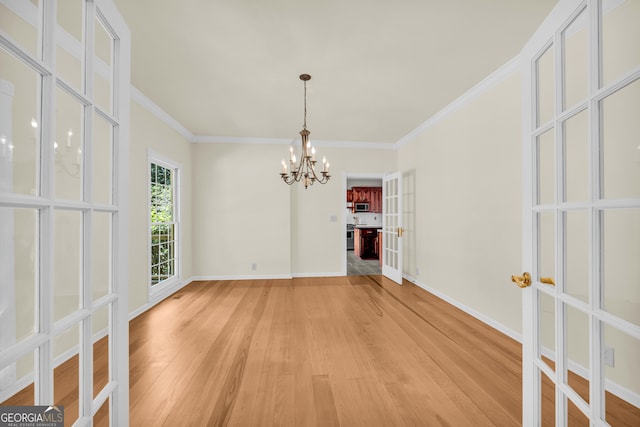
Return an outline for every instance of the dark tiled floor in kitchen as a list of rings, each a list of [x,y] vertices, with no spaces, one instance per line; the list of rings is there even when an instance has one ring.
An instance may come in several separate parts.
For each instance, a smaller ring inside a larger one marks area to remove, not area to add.
[[[348,249],[347,254],[347,276],[366,275],[381,275],[381,270],[379,260],[363,260],[354,255],[354,251]]]

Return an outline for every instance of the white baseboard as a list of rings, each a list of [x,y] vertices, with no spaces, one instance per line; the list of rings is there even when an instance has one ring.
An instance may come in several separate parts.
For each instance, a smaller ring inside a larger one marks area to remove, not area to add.
[[[135,309],[129,313],[129,321],[140,315],[148,310],[185,286],[193,281],[199,279],[192,277],[177,283],[172,286],[168,287],[157,293],[149,295],[149,301],[145,304]]]
[[[322,272],[318,273],[294,273],[292,274],[293,278],[312,277],[330,277],[345,276],[345,272]]]
[[[522,335],[489,317],[467,306],[439,291],[429,286],[424,284],[410,276],[406,275],[403,275],[404,278],[430,293],[472,316],[511,338],[521,343],[522,341]]]
[[[454,299],[430,287],[405,274],[403,277],[428,292],[449,303],[454,306],[520,343],[522,343],[522,335],[519,333],[461,303]],[[640,408],[640,395],[610,380],[605,380],[605,389],[614,395],[635,406]],[[584,367],[572,361],[568,361],[568,369],[580,376],[588,381],[589,377],[589,371]],[[548,349],[543,349],[542,354],[547,357],[555,361],[555,353]]]
[[[204,276],[196,276],[192,277],[192,280],[197,281],[210,281],[219,280],[223,281],[240,280],[250,280],[273,279],[291,279],[293,276],[286,274],[280,274],[276,275],[226,275]]]

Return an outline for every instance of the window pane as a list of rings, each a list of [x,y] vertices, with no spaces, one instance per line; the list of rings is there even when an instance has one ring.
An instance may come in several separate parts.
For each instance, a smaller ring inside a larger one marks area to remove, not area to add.
[[[590,425],[589,420],[571,400],[567,398],[568,402],[568,427],[584,427]]]
[[[58,33],[56,51],[56,70],[58,74],[65,82],[80,92],[83,88],[83,65],[81,61],[84,50],[83,27],[83,0],[65,0],[57,3],[57,11],[56,20],[58,25],[57,29]]]
[[[56,106],[57,110],[56,123],[56,133],[54,146],[55,158],[55,194],[58,199],[82,200],[83,196],[82,175],[84,145],[83,138],[83,118],[84,106],[64,90],[58,88],[56,92]]]
[[[555,214],[552,212],[543,212],[538,214],[538,278],[545,277],[552,278],[556,278],[555,269]]]
[[[637,396],[640,392],[640,371],[637,364],[640,359],[640,341],[618,329],[603,323],[604,346],[601,350],[604,355],[603,360],[605,380],[626,389]],[[639,409],[628,404],[623,400],[607,392],[605,396],[606,421],[614,426],[619,425],[620,407],[627,407],[627,421],[638,420]],[[614,403],[619,408],[616,412]]]
[[[39,189],[38,178],[40,143],[41,76],[5,50],[0,47],[0,115],[0,192],[4,191],[27,195],[38,195]]]
[[[54,320],[57,321],[79,309],[80,305],[80,289],[82,269],[82,213],[78,211],[56,210],[54,217],[54,225],[55,229],[54,244]]]
[[[108,427],[112,425],[110,422],[111,415],[110,414],[111,407],[110,402],[108,397],[107,399],[96,413],[93,418],[93,423],[94,427]]]
[[[92,268],[92,287],[93,299],[96,300],[106,295],[111,291],[112,287],[112,213],[96,212],[93,214],[92,235],[92,257],[93,261]]]
[[[540,126],[552,119],[555,111],[554,103],[555,95],[554,59],[554,47],[550,46],[536,62],[538,84],[537,91],[537,116],[536,125]]]
[[[38,30],[37,26],[38,18],[38,10],[39,0],[29,2],[24,1],[22,9],[29,15],[24,18],[16,14],[9,8],[0,3],[0,28],[8,34],[10,38],[14,40],[18,45],[25,49],[33,56],[40,58],[39,52],[37,52],[38,42]],[[5,63],[0,61],[3,65]]]
[[[112,65],[113,43],[113,39],[104,27],[99,19],[96,19],[95,26],[94,88],[94,96],[96,105],[108,113],[112,113],[112,95],[113,69]]]
[[[565,150],[565,174],[566,178],[565,187],[565,201],[570,202],[585,202],[590,200],[589,189],[589,149],[588,126],[588,111],[584,110],[571,118],[564,122]]]
[[[112,204],[113,169],[113,126],[96,113],[94,115],[93,163],[93,198],[94,202],[102,204]]]
[[[636,1],[602,0],[602,7],[603,14],[602,21],[602,52],[603,84],[605,85],[621,77],[640,65],[640,49],[638,49],[638,42],[640,38],[640,2]]]
[[[640,119],[640,79],[619,90],[602,101],[602,142],[604,194],[603,198],[610,199],[640,197]]]
[[[80,366],[78,352],[80,341],[80,329],[78,323],[54,337],[53,343],[54,366],[61,362],[54,370],[54,401],[56,405],[64,406],[64,411],[65,425],[72,425],[78,418],[79,410],[78,406],[79,398],[79,378]]]
[[[0,388],[5,390],[13,386],[14,388],[16,383],[29,384],[4,401],[0,401],[0,405],[5,406],[31,406],[35,404],[35,366],[36,356],[35,351],[28,353],[13,363],[0,370]]]
[[[537,183],[538,187],[537,196],[537,204],[549,204],[555,202],[555,187],[556,183],[555,176],[555,140],[554,129],[552,128],[537,137]]]
[[[556,322],[555,312],[554,299],[547,294],[541,291],[537,291],[538,297],[538,303],[539,341],[538,354],[542,359],[550,368],[555,370],[556,351],[555,348],[555,320]]]
[[[563,303],[566,311],[566,324],[565,335],[566,339],[567,371],[567,377],[568,385],[575,391],[588,403],[589,401],[589,387],[588,374],[590,367],[589,342],[589,318],[587,314],[576,308]]]
[[[553,382],[542,370],[538,370],[541,382],[542,395],[540,409],[541,425],[545,427],[551,427],[555,426],[555,387]]]
[[[569,211],[565,212],[565,224],[566,230],[565,251],[566,255],[565,286],[564,292],[585,302],[589,302],[589,270],[590,266],[589,259],[590,232],[589,227],[589,211],[583,210],[577,211]]]
[[[173,192],[175,170],[151,163],[150,192],[150,207],[151,237],[150,241],[151,263],[150,269],[152,285],[176,275],[176,255],[175,230],[176,224],[174,214],[175,210]]]
[[[589,41],[588,36],[588,14],[584,8],[583,10],[562,34],[564,46],[564,54],[565,58],[564,71],[564,105],[565,109],[585,100],[587,96],[589,83],[588,75],[589,65],[588,45]]]
[[[109,339],[111,334],[109,324],[109,313],[112,305],[108,304],[94,312],[91,317],[92,327],[92,334],[94,338],[93,351],[93,397],[95,398],[100,391],[107,385],[109,378]]]
[[[604,309],[613,314],[636,325],[640,325],[640,261],[640,209],[617,209],[602,211],[603,239],[603,282]]]
[[[5,350],[10,346],[27,338],[36,332],[37,282],[38,278],[37,274],[39,262],[38,239],[38,211],[34,209],[0,207],[0,351]]]

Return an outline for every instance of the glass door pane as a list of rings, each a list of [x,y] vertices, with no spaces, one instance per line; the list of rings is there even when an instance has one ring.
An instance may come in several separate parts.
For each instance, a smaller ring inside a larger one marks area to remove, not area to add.
[[[54,321],[60,320],[78,310],[81,306],[81,283],[83,264],[83,248],[82,244],[83,228],[82,211],[56,210],[54,216],[55,238],[54,293]]]
[[[39,196],[39,179],[41,128],[41,98],[42,80],[41,75],[4,49],[0,48],[0,116],[0,192],[10,192],[24,195]]]
[[[635,325],[640,327],[640,209],[612,209],[601,212],[601,218],[603,242],[602,252],[603,272],[602,292],[603,296],[603,309],[610,313]]]
[[[542,291],[537,291],[538,299],[537,305],[538,309],[537,317],[538,319],[538,345],[537,356],[554,371],[556,367],[556,315],[554,301],[553,297]]]
[[[562,33],[564,62],[563,98],[564,110],[587,100],[589,83],[589,51],[588,46],[589,42],[588,21],[588,14],[585,8]]]
[[[589,323],[589,318],[588,314],[568,304],[565,304],[566,320],[565,336],[566,340],[566,370],[565,374],[566,382],[585,402],[589,403],[589,384],[590,360]]]
[[[113,152],[114,148],[113,141],[113,126],[98,114],[94,114],[93,127],[94,131],[93,140],[93,201],[100,204],[109,205],[112,203],[113,180]]]
[[[602,140],[603,194],[602,198],[607,199],[630,198],[640,198],[640,119],[640,78],[631,83],[601,101],[602,119]]]
[[[555,110],[555,69],[554,48],[552,44],[536,61],[536,76],[537,80],[536,127],[542,126],[553,118]]]
[[[555,202],[556,177],[555,172],[555,162],[556,154],[554,128],[551,128],[536,138],[536,150],[537,160],[536,164],[537,168],[536,174],[537,178],[537,204],[550,204]]]
[[[112,38],[105,28],[100,19],[96,17],[94,26],[95,30],[95,38],[94,43],[95,47],[94,68],[93,83],[94,81],[94,97],[96,106],[100,108],[104,111],[111,114],[113,110],[113,101],[112,103],[113,91],[113,47],[114,43]]]
[[[56,71],[60,79],[80,93],[83,93],[84,78],[83,74],[84,70],[84,66],[82,59],[84,56],[85,43],[84,34],[84,0],[65,0],[57,3],[57,10],[56,17],[58,36],[56,40]]]
[[[564,136],[564,148],[563,152],[564,158],[565,175],[564,190],[564,201],[569,202],[590,202],[589,185],[590,176],[589,171],[590,152],[588,110],[584,110],[571,117],[563,123]]]
[[[565,242],[564,246],[565,256],[564,287],[563,292],[588,303],[590,299],[589,285],[590,275],[590,225],[589,220],[590,212],[586,210],[574,210],[564,212]]]
[[[84,145],[84,105],[64,90],[59,87],[56,94],[56,105],[58,112],[56,122],[56,132],[54,144],[55,166],[55,193],[57,198],[78,201],[83,199],[83,181],[82,177]]]
[[[27,16],[15,13],[13,9],[5,5],[0,3],[0,27],[14,40],[25,50],[35,57],[41,58],[41,52],[38,51],[38,24],[39,8],[40,0],[32,0],[31,2],[23,1],[23,8],[22,12]],[[1,60],[0,63],[5,64]]]
[[[629,72],[640,65],[640,49],[638,49],[638,40],[640,40],[640,27],[638,23],[640,19],[640,2],[633,0],[622,1],[616,0],[601,0],[602,22],[602,84],[605,86]]]

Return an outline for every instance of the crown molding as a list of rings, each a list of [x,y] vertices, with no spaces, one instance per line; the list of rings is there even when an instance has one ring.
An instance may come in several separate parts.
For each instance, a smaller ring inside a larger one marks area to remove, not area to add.
[[[256,144],[283,145],[298,144],[300,140],[296,137],[291,139],[283,138],[238,137],[224,136],[194,136],[190,141],[196,143],[217,143],[240,144]],[[314,139],[313,144],[318,147],[353,148],[391,150],[395,150],[395,144],[391,143],[376,142],[356,141],[328,140],[322,140]]]
[[[466,92],[444,108],[421,124],[413,130],[396,142],[395,146],[396,150],[403,145],[409,142],[428,129],[444,119],[491,88],[498,84],[518,70],[520,59],[522,53],[520,53]],[[611,0],[605,4],[604,14],[608,13],[628,0]],[[532,37],[540,31],[538,28]],[[545,25],[546,19],[541,26]]]
[[[216,136],[209,136],[200,135],[192,137],[191,142],[196,143],[219,143],[242,144],[290,144],[293,140],[284,138],[273,138],[251,137]]]
[[[131,99],[135,101],[161,121],[181,135],[191,143],[215,143],[238,144],[279,145],[284,145],[297,144],[299,141],[298,137],[290,138],[239,137],[237,136],[218,136],[196,135],[193,134],[169,114],[147,97],[139,90],[132,85],[131,88]],[[353,148],[387,150],[394,151],[396,148],[394,143],[362,141],[326,140],[322,140],[314,139],[313,144],[318,147]]]
[[[443,120],[470,102],[501,82],[513,73],[518,70],[519,65],[520,55],[517,55],[455,100],[439,111],[395,143],[396,150],[421,134],[431,127]]]
[[[185,127],[176,120],[168,113],[161,108],[147,97],[139,90],[132,85],[131,86],[131,99],[135,101],[145,108],[163,122],[191,142],[194,137],[194,135]]]

